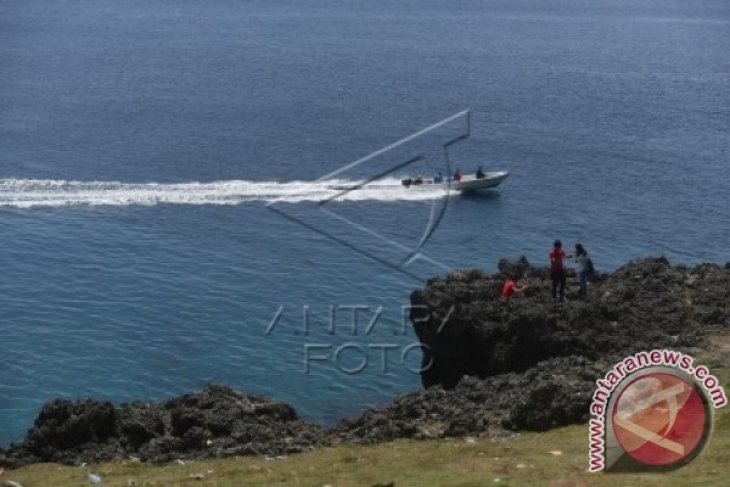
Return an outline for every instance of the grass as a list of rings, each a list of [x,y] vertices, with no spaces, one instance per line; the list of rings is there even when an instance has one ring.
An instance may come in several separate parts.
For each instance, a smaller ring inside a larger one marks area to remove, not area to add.
[[[0,477],[0,481],[14,480],[24,487],[53,486],[57,487],[90,485],[86,477],[91,470],[102,476],[104,486],[209,486],[222,487],[247,485],[256,486],[357,486],[392,485],[396,487],[413,486],[538,486],[561,487],[606,486],[727,486],[730,475],[730,409],[718,410],[713,437],[700,458],[675,472],[656,474],[591,474],[587,472],[587,426],[583,425],[561,428],[545,433],[526,433],[503,439],[488,438],[472,440],[462,438],[425,441],[406,440],[370,446],[345,445],[282,458],[242,457],[157,466],[128,462],[106,463],[85,468],[40,464],[5,473]],[[730,390],[730,368],[712,370]]]

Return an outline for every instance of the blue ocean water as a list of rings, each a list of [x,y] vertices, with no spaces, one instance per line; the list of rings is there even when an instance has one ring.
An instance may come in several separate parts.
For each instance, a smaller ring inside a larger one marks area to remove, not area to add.
[[[403,308],[425,275],[478,265],[492,271],[500,257],[525,255],[540,263],[554,238],[585,243],[599,268],[606,271],[634,257],[660,253],[683,263],[729,260],[730,100],[730,5],[725,1],[468,1],[402,0],[385,3],[354,0],[276,1],[36,1],[0,3],[0,445],[21,438],[44,401],[58,396],[107,398],[115,401],[166,397],[216,381],[290,402],[307,418],[330,423],[420,386],[415,336],[402,322]],[[314,218],[329,224],[318,202],[330,196],[329,184],[372,177],[372,165],[361,164],[345,176],[313,181],[466,108],[471,112],[471,136],[448,149],[450,161],[466,170],[484,167],[511,171],[510,179],[494,194],[480,198],[400,192],[395,177],[442,168],[436,158],[389,174],[385,182],[396,187],[353,192],[325,207],[370,231],[353,234],[345,245],[292,220]],[[418,245],[434,209],[446,213],[420,251],[432,260],[415,277],[388,266]]]

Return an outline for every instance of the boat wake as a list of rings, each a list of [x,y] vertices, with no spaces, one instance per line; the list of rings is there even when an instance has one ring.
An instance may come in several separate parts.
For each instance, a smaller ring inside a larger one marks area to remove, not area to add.
[[[302,181],[280,182],[263,182],[239,180],[164,184],[160,183],[129,183],[94,181],[90,182],[55,180],[13,179],[0,179],[0,208],[21,208],[87,206],[117,206],[171,204],[190,205],[232,205],[250,202],[283,202],[287,203],[331,201],[409,201],[430,200],[443,197],[446,193],[442,188],[429,191],[410,191],[402,186],[399,179],[382,179],[360,187],[357,181],[338,179],[312,182]],[[348,191],[352,186],[358,189]]]

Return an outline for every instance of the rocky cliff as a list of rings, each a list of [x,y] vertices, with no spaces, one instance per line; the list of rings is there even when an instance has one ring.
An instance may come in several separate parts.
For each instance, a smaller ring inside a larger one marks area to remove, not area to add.
[[[44,406],[24,441],[0,453],[0,464],[11,468],[38,461],[76,463],[135,457],[144,461],[163,462],[179,458],[241,454],[280,455],[343,442],[375,442],[403,438],[430,438],[471,435],[501,435],[517,430],[542,430],[586,420],[595,381],[619,359],[633,352],[665,347],[696,352],[713,332],[730,333],[730,265],[703,264],[693,267],[671,266],[663,257],[631,262],[612,273],[596,275],[587,301],[581,301],[570,291],[566,303],[552,301],[547,269],[533,267],[524,258],[514,262],[500,261],[499,272],[491,276],[475,269],[433,279],[411,295],[413,325],[426,350],[422,378],[426,389],[399,397],[391,404],[371,409],[330,429],[299,419],[294,409],[286,404],[216,386],[158,403],[140,402],[118,406],[107,402],[54,400]],[[497,298],[506,273],[521,275],[528,288],[506,305]]]
[[[694,267],[672,266],[663,258],[633,261],[611,273],[596,275],[591,287],[589,300],[577,299],[577,285],[568,280],[568,287],[575,289],[564,303],[553,301],[547,268],[534,268],[523,258],[515,262],[500,261],[498,274],[491,275],[475,270],[430,280],[425,288],[413,292],[411,317],[418,337],[425,346],[423,384],[427,387],[438,384],[448,389],[456,386],[462,376],[471,375],[483,378],[507,372],[521,372],[548,358],[576,356],[595,361],[607,356],[665,347],[687,347],[698,345],[698,334],[712,327],[730,328],[730,269],[707,263]],[[516,295],[508,305],[498,299],[506,273],[518,274],[527,288],[522,295]]]

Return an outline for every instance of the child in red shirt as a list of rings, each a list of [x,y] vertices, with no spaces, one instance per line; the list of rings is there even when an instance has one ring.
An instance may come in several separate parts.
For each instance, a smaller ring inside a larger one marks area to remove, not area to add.
[[[512,295],[518,292],[522,292],[527,286],[518,286],[516,280],[517,282],[517,276],[508,276],[502,288],[501,295],[500,299],[504,302],[508,302]]]

